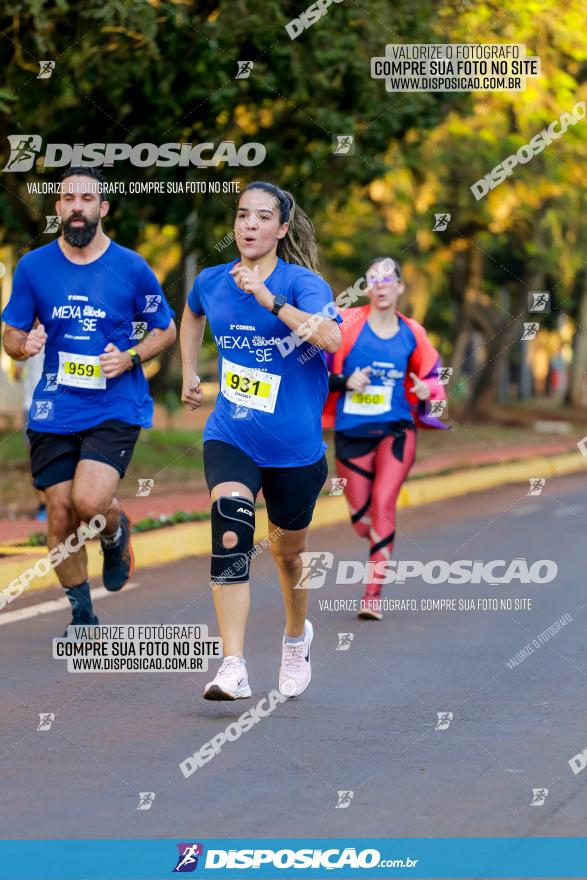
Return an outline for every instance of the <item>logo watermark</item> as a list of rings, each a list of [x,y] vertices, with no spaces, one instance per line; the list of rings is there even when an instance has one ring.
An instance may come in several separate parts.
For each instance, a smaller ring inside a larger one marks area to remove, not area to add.
[[[339,790],[337,793],[338,798],[336,803],[335,808],[340,809],[345,809],[349,807],[354,796],[354,790]]]
[[[539,496],[541,495],[546,482],[546,478],[533,478],[529,479],[530,486],[527,496]]]
[[[552,638],[556,635],[569,623],[573,621],[572,615],[566,613],[525,646],[506,662],[506,666],[511,670],[520,665],[526,659],[538,650]]]
[[[38,731],[45,731],[50,730],[55,719],[55,713],[50,712],[48,713],[39,713],[39,723],[36,729]]]
[[[78,625],[69,625],[66,637],[53,639],[53,659],[66,659],[68,673],[126,672],[207,671],[209,658],[216,659],[222,655],[222,639],[209,637],[207,625],[174,625],[170,624],[150,625]]]
[[[155,480],[150,478],[143,479],[139,478],[138,481],[138,490],[135,497],[146,497],[150,496],[151,490],[154,486]]]
[[[354,136],[349,134],[343,134],[339,135],[334,135],[332,141],[332,151],[333,155],[354,155],[355,151],[355,145]]]
[[[366,293],[370,286],[365,276],[361,276],[354,284],[346,288],[337,295],[334,301],[327,303],[321,311],[312,315],[287,336],[277,340],[276,344],[279,351],[284,358],[310,338],[320,323],[325,318],[337,319],[339,311],[343,311],[351,306]],[[394,261],[390,259],[384,259],[378,272],[382,278],[389,274],[395,274],[396,270]],[[316,346],[312,346],[313,354],[321,349]],[[311,356],[308,351],[306,361]],[[355,320],[360,316],[356,315]]]
[[[157,294],[145,294],[145,306],[143,309],[143,313],[152,313],[156,312],[158,308],[161,303],[161,295]]]
[[[344,632],[342,633],[338,633],[338,641],[336,651],[347,651],[349,650],[354,639],[354,633],[348,632]]]
[[[56,62],[52,60],[45,60],[39,62],[40,69],[36,79],[46,79],[50,78],[56,66]]]
[[[523,322],[523,331],[521,336],[520,341],[530,341],[536,338],[540,328],[540,324],[537,322]]]
[[[270,547],[272,542],[285,533],[281,527],[275,527],[267,537],[257,542],[249,552],[240,555],[247,557],[245,559],[238,559],[229,566],[218,576],[211,579],[210,585],[213,590],[225,583],[229,579],[243,571],[248,563],[262,552]]]
[[[156,796],[155,792],[139,792],[139,802],[136,810],[150,810]]]
[[[180,763],[179,768],[186,779],[219,754],[226,742],[233,742],[237,740],[254,726],[273,712],[277,706],[286,701],[288,697],[273,689],[269,694],[258,702],[256,706],[243,713],[238,719],[227,726],[224,731],[218,733],[193,754],[189,756]]]
[[[417,578],[428,584],[476,584],[487,583],[492,585],[509,584],[517,581],[523,584],[552,582],[559,571],[556,561],[543,559],[529,563],[524,557],[511,560],[458,560],[451,562],[444,560],[434,560],[426,562],[419,560],[381,560],[377,562],[367,562],[360,560],[338,560],[336,569],[335,584],[340,585],[363,583],[390,584],[388,583],[405,584],[408,579]],[[328,571],[333,569],[334,555],[327,551],[304,551],[300,553],[303,569],[295,589],[319,589],[324,585]]]
[[[546,797],[548,796],[549,790],[548,788],[532,788],[532,798],[529,806],[540,806],[544,805]]]
[[[248,79],[254,67],[254,62],[245,60],[238,60],[237,62],[238,68],[236,76],[235,74],[235,79]]]
[[[92,538],[99,534],[106,527],[106,518],[101,515],[97,515],[86,525],[82,523],[75,532],[69,535],[66,540],[50,550],[46,556],[40,559],[31,567],[26,570],[17,578],[8,584],[0,593],[0,610],[20,596],[24,592],[35,577],[43,577],[84,546],[87,540]]]
[[[289,21],[285,26],[285,28],[291,40],[295,40],[306,30],[314,24],[327,13],[329,6],[333,3],[339,3],[343,0],[317,0],[317,2],[310,5],[306,9],[300,16]]]
[[[332,487],[329,493],[330,496],[338,496],[344,494],[344,489],[347,484],[347,478],[334,477],[336,478],[331,478]]]
[[[470,188],[476,200],[480,200],[508,178],[518,164],[526,164],[539,154],[556,139],[561,138],[565,134],[569,127],[576,124],[585,117],[585,102],[581,101],[574,105],[570,113],[565,112],[556,120],[532,137],[529,142],[521,147],[496,166],[482,178],[473,183]],[[561,127],[556,129],[557,124]]]
[[[46,225],[43,233],[53,233],[59,231],[61,222],[61,218],[57,215],[46,215]]]
[[[453,374],[453,367],[439,367],[437,373],[436,382],[437,384],[446,386]]]
[[[37,134],[7,135],[11,151],[3,172],[26,172],[32,169],[37,159],[43,158],[43,168],[62,168],[68,166],[113,167],[118,162],[128,161],[133,167],[184,168],[192,166],[203,168],[225,164],[231,167],[252,167],[260,165],[266,157],[266,147],[258,142],[246,142],[238,147],[233,141],[207,142],[198,144],[182,143],[167,143],[160,145],[146,142],[135,145],[124,143],[98,143],[82,144],[48,143],[42,155],[42,137]]]
[[[587,747],[579,753],[572,757],[568,762],[575,776],[587,767]]]
[[[133,340],[138,341],[142,340],[147,333],[148,329],[148,323],[145,321],[132,321],[132,327],[133,329],[129,339]]]
[[[541,72],[540,58],[536,56],[526,56],[526,47],[521,44],[473,44],[457,43],[435,44],[387,44],[385,57],[372,57],[371,62],[371,78],[384,79],[387,92],[438,92],[467,91],[518,91],[526,88],[526,77],[538,77]]]
[[[445,730],[449,728],[454,716],[453,712],[446,711],[444,712],[437,712],[437,721],[436,725],[435,730]]]
[[[551,297],[550,292],[544,291],[532,291],[528,293],[528,313],[550,313]]]
[[[199,857],[203,855],[204,851],[203,843],[178,843],[177,848],[179,853],[177,862],[172,872],[177,873],[182,873],[193,872],[197,867]]]
[[[432,231],[445,231],[448,227],[451,217],[451,213],[435,213],[435,219]]]

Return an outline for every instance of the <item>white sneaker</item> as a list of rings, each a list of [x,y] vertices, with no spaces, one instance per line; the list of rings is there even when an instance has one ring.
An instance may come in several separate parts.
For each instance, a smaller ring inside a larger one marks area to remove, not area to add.
[[[214,679],[206,685],[203,697],[209,700],[233,700],[251,697],[251,690],[249,686],[246,665],[241,656],[226,656]]]
[[[305,620],[305,639],[298,643],[287,643],[284,634],[282,652],[282,659],[279,674],[279,690],[281,694],[290,697],[298,696],[306,689],[310,682],[311,678],[310,647],[313,637],[313,627],[309,620]]]

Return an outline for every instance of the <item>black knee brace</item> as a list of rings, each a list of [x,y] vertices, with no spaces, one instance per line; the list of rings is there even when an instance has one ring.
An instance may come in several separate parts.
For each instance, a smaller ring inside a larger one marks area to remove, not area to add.
[[[221,583],[243,583],[249,580],[249,561],[254,544],[255,510],[254,504],[246,498],[222,496],[212,504],[211,513],[212,540],[211,575],[213,581]],[[227,531],[233,531],[237,536],[237,544],[232,548],[223,547],[223,537]]]

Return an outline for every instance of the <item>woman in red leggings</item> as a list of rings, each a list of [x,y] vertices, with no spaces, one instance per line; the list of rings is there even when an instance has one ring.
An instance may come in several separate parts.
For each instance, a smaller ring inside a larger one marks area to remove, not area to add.
[[[445,428],[443,423],[429,414],[429,400],[445,400],[444,386],[438,382],[439,357],[421,325],[397,311],[397,301],[405,289],[398,263],[390,258],[378,258],[371,263],[366,274],[369,305],[345,310],[342,328],[343,344],[330,359],[329,395],[324,412],[323,427],[335,427],[336,474],[345,480],[344,490],[354,530],[370,542],[369,562],[377,563],[391,558],[395,535],[396,502],[401,488],[414,462],[416,442],[416,425]],[[371,564],[359,615],[363,619],[381,619],[381,575],[375,575],[375,567]]]

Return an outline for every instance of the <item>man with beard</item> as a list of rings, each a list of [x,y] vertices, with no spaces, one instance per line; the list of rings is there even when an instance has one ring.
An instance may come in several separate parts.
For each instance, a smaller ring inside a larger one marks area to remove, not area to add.
[[[152,426],[153,403],[141,365],[174,343],[176,332],[173,315],[155,275],[140,255],[115,243],[104,233],[101,223],[110,206],[103,193],[105,181],[100,171],[92,167],[71,167],[64,171],[56,211],[62,222],[62,237],[25,255],[16,266],[10,299],[3,313],[5,350],[14,360],[23,361],[45,349],[43,373],[33,395],[27,431],[31,446],[31,464],[34,487],[45,490],[48,518],[48,548],[55,548],[75,533],[81,523],[99,516],[106,520],[101,535],[104,586],[113,592],[122,588],[132,574],[130,523],[115,497],[119,481],[124,476],[141,429]],[[72,607],[72,624],[97,624],[92,606],[88,581],[86,552],[83,544],[57,566],[58,576]]]

